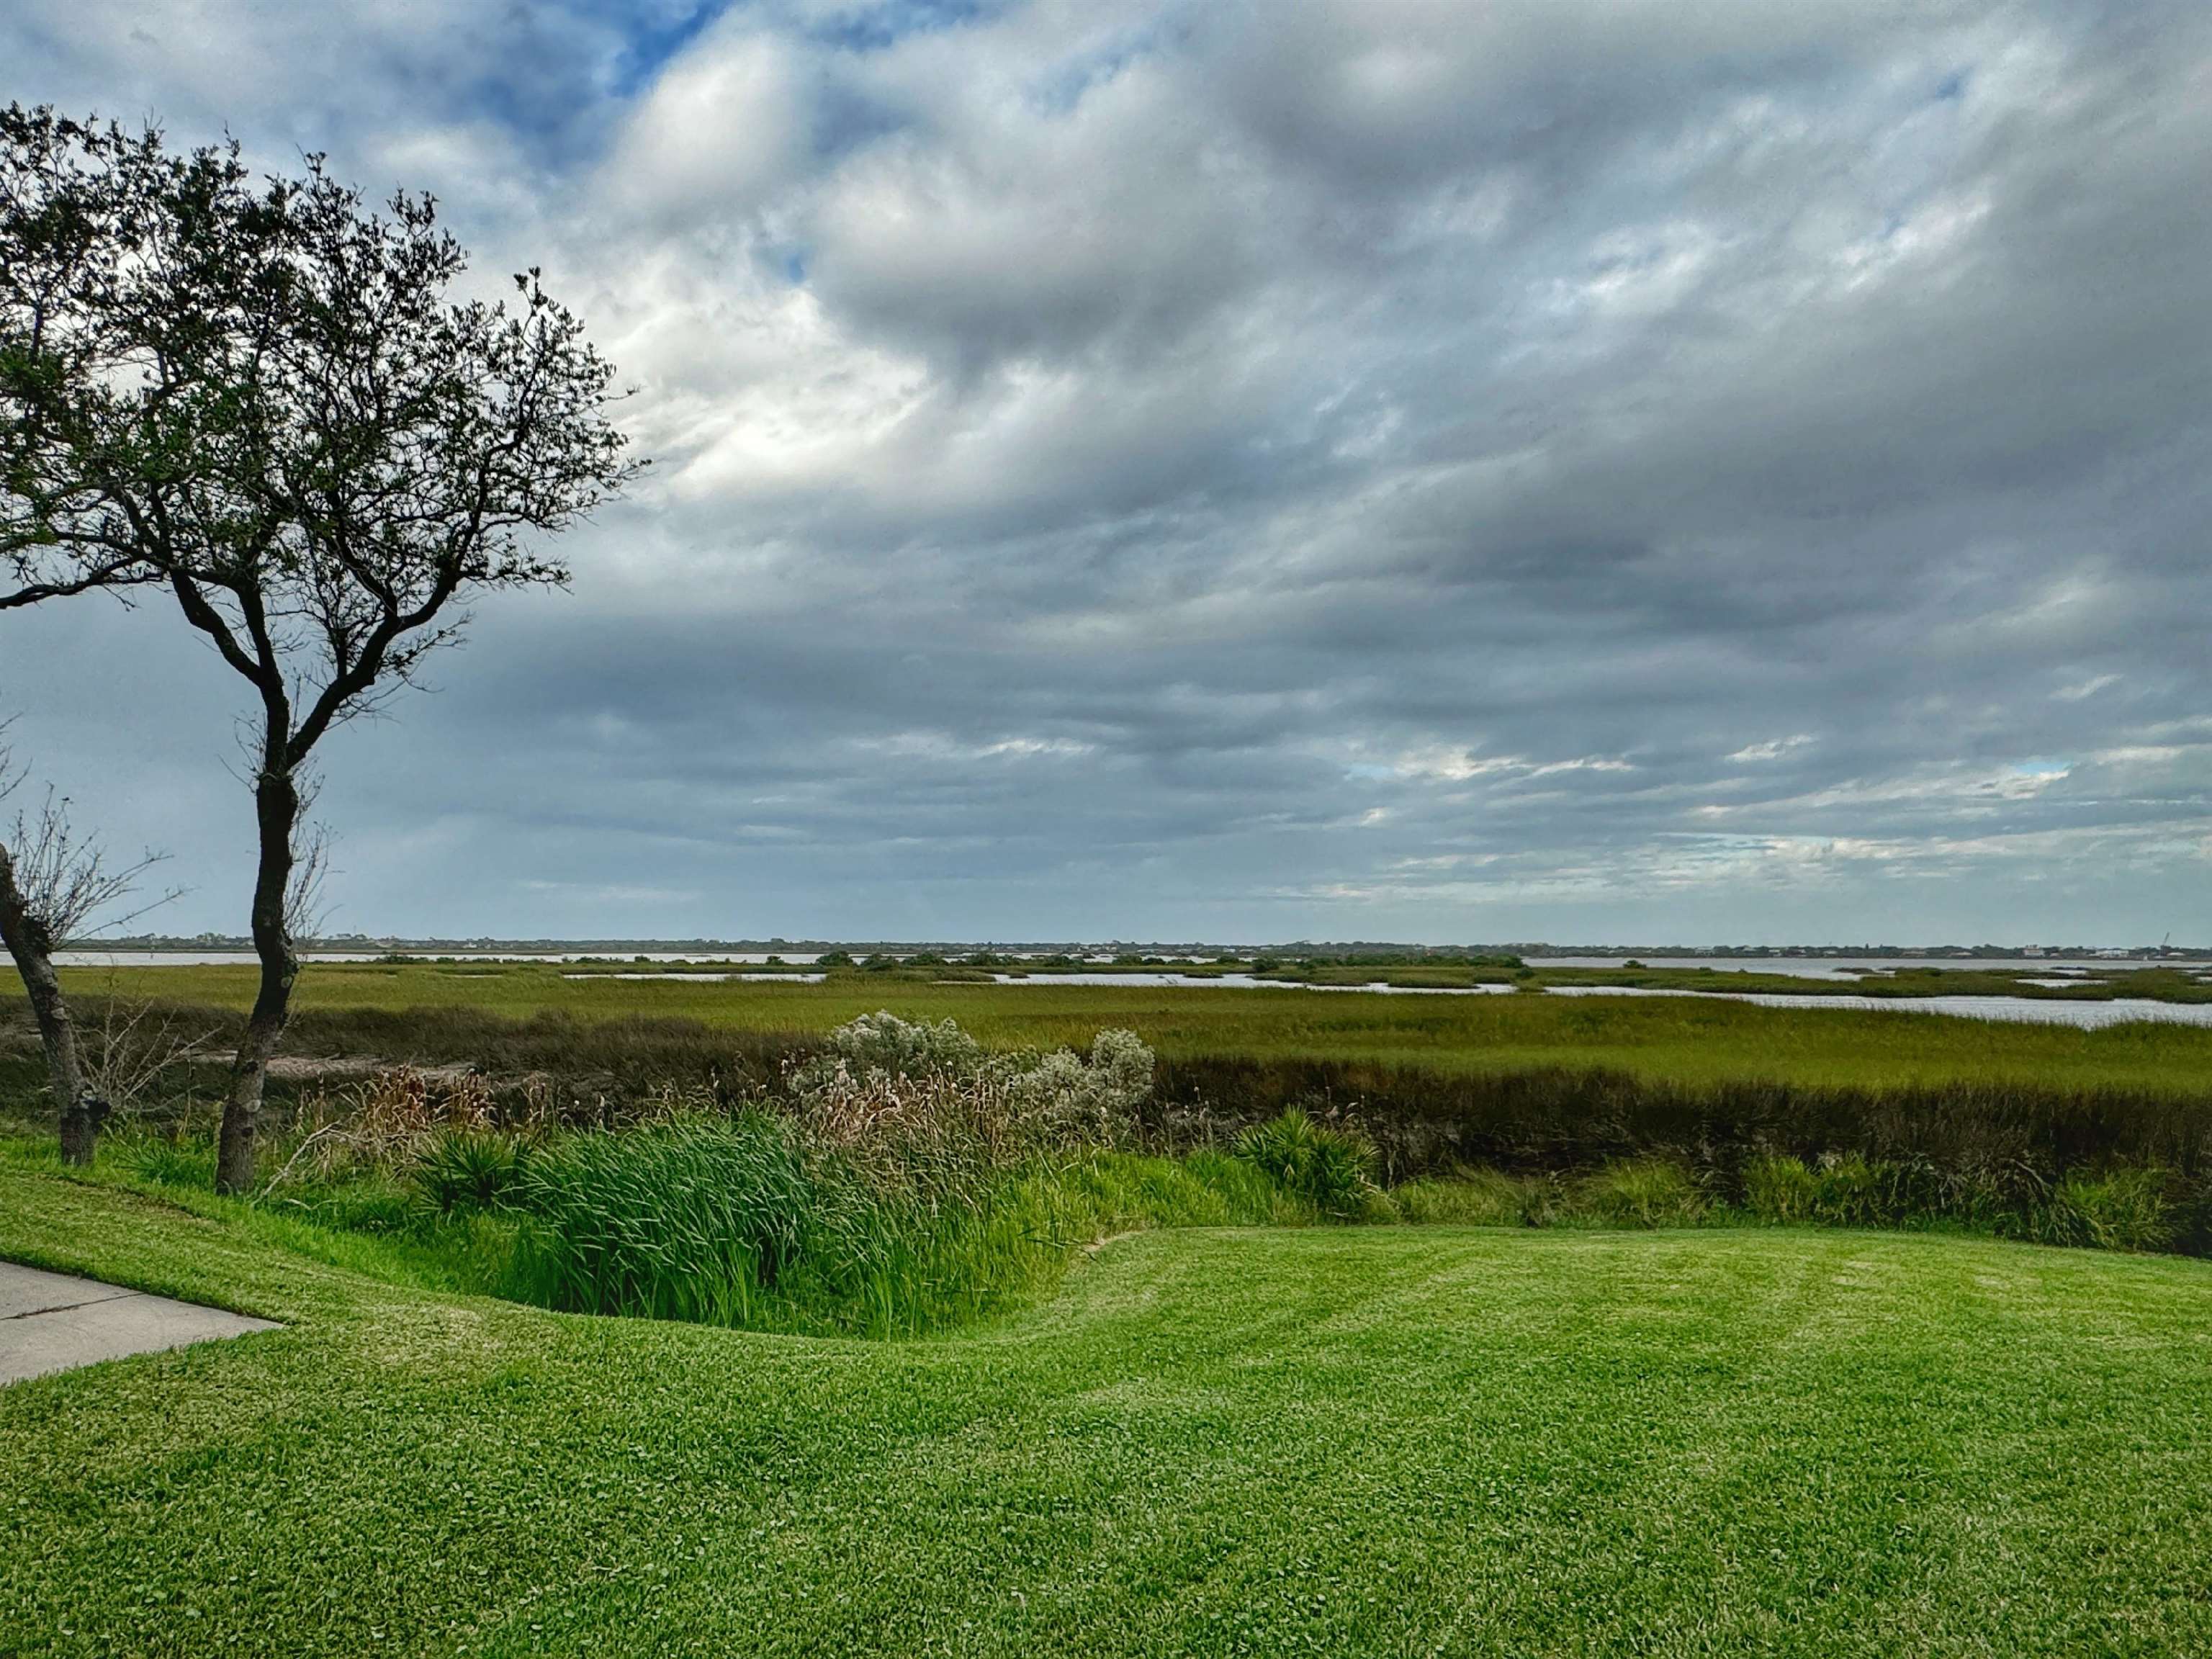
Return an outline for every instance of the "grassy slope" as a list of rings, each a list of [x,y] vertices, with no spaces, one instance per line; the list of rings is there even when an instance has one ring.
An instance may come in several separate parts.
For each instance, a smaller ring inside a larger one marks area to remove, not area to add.
[[[726,1028],[819,1031],[881,1006],[910,1018],[952,1018],[992,1044],[1085,1043],[1103,1025],[1130,1026],[1166,1055],[1296,1056],[1471,1070],[1545,1066],[1613,1066],[1691,1083],[1746,1077],[1870,1085],[2016,1079],[2062,1086],[2118,1086],[2203,1094],[2212,1076],[2212,1029],[2136,1024],[2094,1031],[1888,1012],[1773,1009],[1718,1000],[1395,996],[1307,991],[1116,987],[938,985],[851,976],[823,985],[569,980],[546,966],[404,967],[317,964],[301,976],[298,1001],[306,1009],[455,1008],[519,1018],[551,1011],[591,1020],[641,1016],[689,1018]],[[252,999],[251,971],[230,966],[75,972],[71,988],[86,996],[107,990],[243,1009]]]
[[[653,1653],[2179,1653],[2211,1648],[2212,1267],[1953,1240],[1807,1233],[1587,1235],[1378,1230],[1157,1233],[1112,1245],[1043,1310],[975,1335],[911,1346],[817,1341],[552,1315],[386,1285],[124,1194],[0,1170],[0,1252],[274,1315],[286,1332],[104,1366],[0,1393],[0,1651]]]

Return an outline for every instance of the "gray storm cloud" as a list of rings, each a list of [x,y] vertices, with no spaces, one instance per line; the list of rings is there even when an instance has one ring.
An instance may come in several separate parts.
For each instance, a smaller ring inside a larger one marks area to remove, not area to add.
[[[2212,714],[2205,698],[2212,241],[2212,16],[2198,8],[1041,4],[974,9],[761,5],[696,20],[674,9],[334,6],[309,15],[214,2],[190,8],[17,8],[0,27],[0,94],[164,118],[180,138],[231,130],[272,161],[319,147],[356,178],[435,189],[489,273],[543,263],[637,388],[624,416],[656,465],[649,486],[577,538],[573,594],[489,604],[431,696],[346,736],[324,800],[341,834],[338,926],[459,933],[1827,939],[2206,938]],[[228,685],[164,616],[80,606],[0,629],[0,697],[25,710],[21,740],[124,840],[171,845],[197,884],[169,925],[234,928],[243,889]]]

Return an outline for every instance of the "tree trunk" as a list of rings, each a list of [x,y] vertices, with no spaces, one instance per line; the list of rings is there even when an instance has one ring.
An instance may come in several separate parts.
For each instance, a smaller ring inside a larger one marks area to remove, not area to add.
[[[51,957],[52,944],[45,921],[31,913],[15,879],[15,866],[7,848],[0,845],[0,934],[24,981],[47,1063],[51,1094],[58,1119],[62,1158],[65,1164],[82,1166],[93,1163],[99,1129],[108,1107],[86,1086],[74,1027]]]
[[[301,807],[296,782],[288,771],[268,769],[260,774],[255,793],[259,855],[251,918],[252,936],[260,968],[258,991],[239,1049],[222,1122],[217,1158],[216,1189],[228,1194],[250,1192],[255,1179],[255,1139],[268,1062],[285,1030],[297,965],[290,941],[286,908],[295,859],[293,838]]]

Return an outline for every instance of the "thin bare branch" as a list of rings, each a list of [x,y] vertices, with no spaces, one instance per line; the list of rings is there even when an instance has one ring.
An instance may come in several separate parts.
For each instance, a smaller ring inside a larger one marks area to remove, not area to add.
[[[287,937],[293,941],[312,939],[325,931],[331,912],[325,891],[329,875],[332,836],[328,826],[317,822],[301,825],[293,844],[293,867],[284,898],[284,922]],[[302,799],[303,811],[312,800]]]
[[[161,1079],[207,1052],[216,1034],[201,1027],[191,1027],[175,1012],[164,1010],[150,1000],[124,996],[115,974],[110,972],[98,1025],[83,1033],[82,1067],[87,1085],[115,1112],[126,1114],[144,1109]]]

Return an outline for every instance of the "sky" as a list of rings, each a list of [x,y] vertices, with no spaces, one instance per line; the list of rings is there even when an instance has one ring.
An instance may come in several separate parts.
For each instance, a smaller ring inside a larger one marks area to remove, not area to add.
[[[160,122],[181,143],[231,133],[270,168],[317,150],[366,187],[430,190],[488,280],[535,264],[619,368],[645,481],[563,541],[568,592],[488,598],[428,684],[330,740],[317,813],[334,831],[331,929],[465,936],[1504,941],[2212,943],[2212,9],[2197,4],[1400,3],[1389,0],[1036,0],[1036,3],[513,0],[14,0],[0,15],[0,97]],[[244,687],[161,606],[82,599],[0,617],[0,694],[17,749],[120,849],[164,848],[183,895],[147,925],[242,933],[252,862],[238,732]]]

